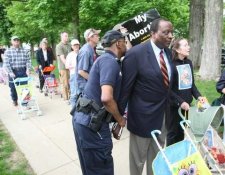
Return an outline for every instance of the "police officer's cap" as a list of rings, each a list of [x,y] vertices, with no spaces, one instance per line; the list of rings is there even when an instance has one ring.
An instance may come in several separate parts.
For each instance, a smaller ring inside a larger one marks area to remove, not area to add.
[[[122,34],[121,32],[114,30],[110,30],[109,32],[108,30],[102,38],[102,46],[105,47],[109,47],[118,40],[122,38],[126,38],[124,37],[128,35],[127,33]]]

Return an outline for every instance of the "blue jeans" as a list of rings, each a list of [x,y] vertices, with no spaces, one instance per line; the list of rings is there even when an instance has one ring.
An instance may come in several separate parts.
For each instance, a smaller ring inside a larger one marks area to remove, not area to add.
[[[9,85],[11,93],[11,97],[13,101],[17,101],[18,99],[17,93],[15,87],[14,82],[13,84],[13,80],[9,75]],[[20,69],[16,70],[13,70],[14,75],[15,73],[15,77],[14,79],[23,77],[27,77],[26,70],[27,69]],[[22,82],[24,83],[21,83],[21,85],[24,84],[26,84],[26,82]]]
[[[106,123],[104,123],[101,129],[98,133],[92,131],[87,127],[78,123],[76,123],[73,118],[73,127],[77,146],[77,150],[83,175],[114,175],[114,169],[112,153],[112,143],[111,134],[109,129],[109,125]]]
[[[72,107],[74,106],[77,99],[76,88],[76,78],[75,74],[71,74],[73,75],[70,75],[70,81],[69,79],[70,87],[70,103]]]

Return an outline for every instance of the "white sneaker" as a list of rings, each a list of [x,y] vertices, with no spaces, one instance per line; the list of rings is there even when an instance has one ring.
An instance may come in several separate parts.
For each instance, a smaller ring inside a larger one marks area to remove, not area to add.
[[[70,105],[70,101],[68,100],[64,100],[67,105]]]

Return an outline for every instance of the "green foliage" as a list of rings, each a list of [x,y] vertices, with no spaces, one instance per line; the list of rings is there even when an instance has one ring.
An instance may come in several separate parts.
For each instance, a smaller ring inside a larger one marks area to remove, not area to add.
[[[157,9],[162,17],[163,17],[170,20],[173,24],[174,25],[174,29],[175,35],[185,37],[187,37],[188,33],[189,15],[189,0],[167,0],[166,2],[163,0],[152,0],[152,7],[158,8]]]
[[[4,44],[8,45],[9,43],[8,38],[9,38],[11,34],[9,29],[13,26],[12,25],[11,21],[7,18],[6,13],[6,7],[2,4],[0,4],[0,45],[3,44]]]
[[[48,37],[50,41],[56,42],[59,38],[59,33],[62,31],[67,31],[72,34],[80,31],[81,36],[83,36],[83,32],[88,28],[93,27],[102,30],[101,36],[108,30],[113,28],[117,24],[127,20],[133,17],[139,13],[144,12],[152,8],[156,8],[162,16],[170,20],[174,25],[176,35],[187,36],[189,13],[189,0],[138,0],[140,1],[132,0],[67,0],[65,1],[61,0],[55,1],[57,0],[20,0],[16,1],[6,0],[0,0],[6,7],[8,20],[9,18],[15,26],[10,26],[5,22],[8,30],[14,34],[18,34],[24,41],[32,43],[38,43],[42,37]]]
[[[13,4],[12,5],[8,7],[7,12],[8,18],[14,23],[14,27],[12,29],[11,27],[11,32],[16,35],[20,36],[23,41],[27,42],[31,42],[37,40],[41,33],[36,26],[37,22],[38,21],[32,20],[33,16],[32,13],[28,13],[32,10],[26,3],[20,2],[13,2]]]
[[[220,96],[220,95],[216,90],[216,81],[205,81],[198,79],[196,79],[195,82],[196,85],[201,94],[207,98],[210,104],[211,104],[212,101]]]
[[[156,8],[159,12],[161,16],[170,20],[174,25],[175,30],[177,35],[187,36],[188,32],[189,8],[189,0],[166,0],[168,1],[162,0],[153,0],[149,1],[143,0],[135,1],[137,0],[97,0],[99,1],[91,0],[82,0],[80,6],[80,26],[81,32],[88,28],[93,27],[97,28],[102,29],[102,33],[113,28],[117,24],[129,19],[133,17],[139,13],[144,12],[152,8]]]
[[[32,43],[37,43],[44,37],[48,37],[48,39],[54,42],[59,38],[59,32],[64,31],[73,30],[69,27],[72,22],[73,17],[76,7],[75,1],[73,0],[62,1],[48,0],[36,1],[38,0],[28,0],[26,1],[19,2],[21,1],[12,2],[12,4],[8,6],[7,10],[7,14],[8,18],[12,21],[15,26],[11,29],[12,33],[20,36],[24,41]]]

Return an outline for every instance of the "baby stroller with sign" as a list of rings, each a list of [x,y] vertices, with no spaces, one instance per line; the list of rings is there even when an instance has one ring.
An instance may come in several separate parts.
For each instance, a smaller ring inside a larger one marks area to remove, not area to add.
[[[44,92],[45,96],[50,96],[51,99],[53,95],[53,93],[58,94],[57,87],[58,89],[58,84],[54,74],[51,72],[54,71],[55,67],[56,66],[48,66],[50,67],[45,67],[42,71],[42,76],[43,76],[45,81],[44,82]]]
[[[162,133],[158,130],[153,130],[151,134],[157,145],[160,150],[153,162],[152,166],[153,168],[154,175],[211,175],[211,173],[204,161],[200,153],[195,145],[191,139],[189,140],[186,139],[175,144],[169,146],[163,149],[159,143],[156,134]],[[185,125],[183,123],[187,121],[182,121],[181,125]]]
[[[187,126],[189,127],[183,127],[185,132],[186,137],[192,139],[203,157],[204,157],[204,160],[208,166],[212,174],[218,175],[224,175],[225,173],[225,145],[224,145],[222,140],[219,135],[218,136],[217,130],[221,123],[223,119],[224,113],[224,109],[220,106],[211,106],[209,107],[204,109],[200,109],[197,107],[191,107],[189,111],[188,123]],[[180,110],[179,109],[179,113],[182,118],[185,119]]]
[[[163,149],[157,141],[156,134],[160,134],[160,131],[152,131],[152,135],[160,150],[153,162],[153,170],[155,175],[225,175],[224,164],[224,157],[225,150],[221,140],[215,130],[220,124],[223,118],[223,114],[224,112],[222,107],[209,107],[204,110],[200,110],[196,107],[191,107],[189,111],[189,117],[187,121],[184,116],[183,116],[179,108],[179,113],[183,120],[180,124],[183,129],[185,133],[186,138],[184,140]]]
[[[4,68],[0,68],[0,83],[7,84],[8,77],[7,73]]]
[[[14,83],[18,98],[18,114],[21,118],[22,119],[26,119],[26,118],[25,114],[29,112],[36,111],[38,116],[41,116],[42,114],[42,113],[37,102],[37,100],[35,96],[34,95],[33,86],[32,81],[33,83],[33,78],[31,77],[24,77],[22,78],[17,78],[13,80],[13,84]]]

